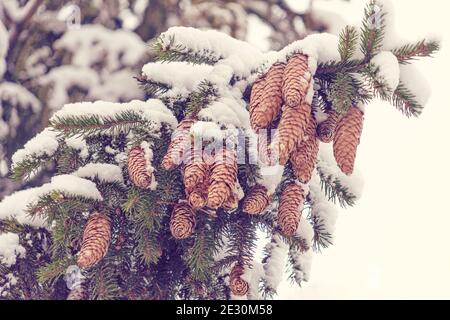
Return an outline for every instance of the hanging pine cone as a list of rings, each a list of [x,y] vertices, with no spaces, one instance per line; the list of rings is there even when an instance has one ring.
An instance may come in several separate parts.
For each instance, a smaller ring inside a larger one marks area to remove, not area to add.
[[[169,146],[166,154],[162,161],[162,167],[168,170],[174,169],[181,164],[185,156],[186,150],[190,150],[190,130],[195,121],[196,120],[188,118],[190,119],[185,119],[180,122],[177,128],[173,133],[172,140]]]
[[[143,148],[137,146],[130,150],[128,157],[128,171],[131,181],[138,187],[142,189],[146,189],[151,186],[153,173],[152,169],[150,169],[145,156],[145,152]]]
[[[255,185],[249,192],[247,196],[244,199],[242,207],[244,212],[251,215],[258,215],[264,212],[267,207],[268,207],[270,199],[267,193],[268,192],[267,188],[261,185]]]
[[[199,154],[196,156],[194,155],[189,163],[185,165],[184,170],[184,183],[186,192],[189,194],[196,188],[200,185],[204,184],[204,182],[207,178],[209,169],[209,165],[204,161],[202,156]]]
[[[341,118],[341,114],[335,111],[331,111],[328,115],[328,116],[327,120],[318,125],[317,130],[317,136],[320,141],[324,143],[329,143],[333,141],[335,135],[335,131],[338,123]]]
[[[242,266],[237,264],[236,264],[230,273],[230,277],[229,281],[230,285],[230,288],[232,292],[235,296],[244,296],[248,293],[249,289],[249,285],[246,281],[242,279],[242,275],[244,274],[244,270]]]
[[[277,218],[278,225],[280,226],[281,230],[284,235],[289,237],[294,236],[298,228],[299,223],[301,215],[300,209],[304,202],[304,191],[301,186],[294,183],[292,183],[285,186],[280,197],[279,204],[279,208]]]
[[[68,295],[66,300],[86,300],[87,298],[87,293],[85,287],[82,285],[80,285],[70,291],[69,295]]]
[[[215,209],[221,207],[231,194],[235,186],[237,179],[237,165],[236,154],[234,150],[223,149],[215,155],[215,161],[210,172],[210,184],[208,190],[208,207]]]
[[[284,74],[283,80],[282,91],[284,100],[287,106],[295,108],[299,106],[303,103],[306,96],[307,96],[310,83],[312,76],[309,70],[308,65],[308,57],[302,54],[294,54],[289,60],[286,67]]]
[[[193,234],[196,222],[195,213],[190,206],[186,203],[178,203],[174,208],[171,216],[170,223],[170,229],[172,236],[176,239],[182,240],[187,238]]]
[[[261,77],[255,81],[252,87],[251,93],[249,110],[252,112],[262,101],[262,96],[264,92],[264,88],[266,84],[266,81],[265,76]]]
[[[96,212],[90,215],[84,231],[82,243],[79,255],[77,261],[78,266],[81,268],[87,268],[91,267],[100,261],[107,253],[111,238],[111,223],[108,217],[101,213]]]
[[[355,160],[357,152],[357,148],[359,144],[363,128],[364,116],[361,110],[356,107],[351,107],[344,117],[342,118],[337,127],[333,145],[335,158],[339,167],[344,174],[349,175],[353,174]]]
[[[292,165],[293,171],[295,175],[299,181],[305,184],[309,182],[312,178],[312,174],[316,165],[317,157],[319,149],[319,143],[316,137],[316,121],[312,115],[304,138],[296,147],[291,155],[290,160]]]
[[[230,211],[235,209],[238,208],[239,201],[238,196],[235,191],[233,192],[231,192],[230,196],[224,201],[223,205],[223,209],[227,211]]]
[[[205,207],[207,203],[207,189],[206,191],[204,187],[201,187],[197,188],[189,194],[189,196],[188,201],[192,208],[196,209],[200,209]]]
[[[282,106],[282,95],[281,90],[285,65],[286,64],[277,63],[272,66],[265,76],[264,87],[260,97],[257,99],[258,94],[255,94],[253,104],[251,101],[250,114],[251,127],[256,131],[263,128],[267,128],[272,121],[278,116]]]
[[[289,159],[289,157],[298,142],[303,140],[311,115],[311,107],[309,104],[303,103],[300,108],[284,108],[282,115],[281,120],[274,138],[272,149],[278,152],[279,162],[281,165],[285,165]]]

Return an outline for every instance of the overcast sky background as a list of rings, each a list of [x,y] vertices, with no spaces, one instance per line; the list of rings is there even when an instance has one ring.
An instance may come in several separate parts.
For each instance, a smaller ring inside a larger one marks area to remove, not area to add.
[[[433,59],[425,59],[416,63],[432,86],[433,94],[420,119],[408,119],[390,105],[382,102],[376,102],[366,108],[366,120],[361,144],[358,152],[357,167],[363,172],[365,183],[363,197],[353,209],[341,210],[337,228],[335,245],[314,258],[311,280],[301,289],[286,282],[278,290],[282,299],[450,299],[450,187],[450,111],[449,102],[450,84],[449,80],[450,58],[446,42],[450,37],[450,2],[443,0],[411,1],[405,0],[394,0],[397,30],[402,37],[414,39],[431,34],[440,34],[443,38],[443,50]],[[339,6],[343,14],[352,21],[361,16],[365,1],[354,0],[352,5]],[[256,28],[252,33],[255,40],[264,35],[264,30]],[[294,3],[300,0],[290,0]]]

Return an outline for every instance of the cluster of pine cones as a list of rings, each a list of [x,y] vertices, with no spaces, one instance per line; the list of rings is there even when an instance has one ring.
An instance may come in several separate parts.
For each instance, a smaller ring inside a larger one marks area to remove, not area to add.
[[[345,114],[340,114],[335,111],[329,111],[327,120],[318,125],[311,106],[307,98],[313,82],[313,78],[308,66],[308,56],[301,54],[293,54],[286,63],[276,63],[262,76],[254,83],[251,94],[249,111],[252,128],[258,133],[258,151],[261,162],[266,165],[286,165],[289,161],[297,181],[285,184],[279,199],[278,224],[282,232],[287,236],[292,236],[296,233],[300,219],[300,211],[305,199],[305,193],[301,184],[309,183],[316,165],[319,148],[319,142],[328,143],[333,142],[335,159],[342,172],[348,175],[353,174],[357,148],[359,144],[363,125],[363,112],[355,106],[351,106]],[[272,129],[276,129],[273,139],[271,134],[267,135]]]

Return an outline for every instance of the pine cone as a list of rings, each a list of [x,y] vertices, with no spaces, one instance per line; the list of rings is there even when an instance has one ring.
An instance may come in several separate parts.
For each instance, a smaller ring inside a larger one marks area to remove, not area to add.
[[[230,285],[230,288],[233,294],[237,296],[244,296],[248,293],[249,289],[249,284],[244,280],[242,278],[244,271],[243,267],[237,264],[238,265],[235,265],[230,273],[230,277],[229,281]]]
[[[278,224],[280,227],[283,234],[289,237],[294,236],[298,228],[299,223],[301,215],[300,209],[304,202],[304,191],[301,186],[294,183],[286,185],[280,197],[279,203],[279,207],[277,219]]]
[[[172,140],[169,146],[166,154],[162,161],[162,167],[167,170],[173,169],[180,165],[184,159],[186,154],[186,150],[190,150],[190,130],[192,126],[195,122],[195,120],[188,118],[190,119],[185,119],[180,122],[177,128],[174,132],[172,136]]]
[[[250,113],[250,119],[252,128],[256,131],[263,128],[267,128],[272,121],[278,116],[282,106],[282,95],[281,90],[285,65],[285,64],[278,63],[273,65],[265,76],[264,89],[257,101],[251,102]]]
[[[212,166],[210,176],[210,184],[208,190],[208,207],[216,209],[222,206],[223,204],[231,194],[235,186],[237,179],[237,163],[236,154],[234,150],[223,149],[215,155],[215,160]]]
[[[363,128],[364,116],[361,110],[356,107],[351,107],[347,113],[339,123],[336,129],[336,133],[334,139],[334,155],[338,165],[342,172],[347,175],[351,175],[354,170],[354,165],[357,152],[357,148],[359,144]]]
[[[78,266],[81,268],[87,268],[91,267],[100,261],[107,253],[111,238],[111,223],[108,217],[101,213],[96,212],[91,214],[85,227],[80,252],[77,261]]]
[[[202,159],[201,155],[196,157],[194,156],[190,162],[184,167],[184,183],[186,191],[189,194],[200,185],[204,184],[204,182],[207,178],[209,169],[209,165]]]
[[[284,74],[283,80],[282,91],[284,100],[287,106],[295,108],[299,106],[303,103],[306,96],[307,96],[310,83],[312,76],[309,70],[308,65],[308,57],[302,54],[294,54],[289,60],[286,67]]]
[[[172,213],[170,221],[170,230],[173,237],[180,240],[187,238],[193,234],[196,222],[195,213],[189,205],[185,203],[180,203],[175,206]]]
[[[195,209],[200,209],[205,207],[207,203],[207,192],[208,191],[204,190],[204,187],[201,187],[197,188],[189,194],[189,196],[188,200],[190,205]]]
[[[281,165],[285,165],[289,159],[289,156],[298,142],[303,140],[311,115],[311,106],[305,103],[299,108],[286,108],[283,112],[277,131],[274,138],[272,149],[278,152],[279,162]]]
[[[142,189],[146,189],[152,184],[152,179],[153,171],[148,168],[147,161],[145,157],[145,151],[141,147],[137,146],[130,150],[128,157],[128,171],[131,181],[138,187]]]
[[[331,111],[328,115],[328,119],[322,123],[318,125],[317,130],[317,136],[320,141],[324,143],[329,143],[333,141],[335,135],[335,131],[340,119],[341,119],[341,114],[335,111]]]
[[[267,207],[268,207],[270,199],[267,193],[268,192],[267,188],[261,185],[255,185],[249,192],[245,198],[242,206],[245,213],[252,215],[258,215],[264,212]]]
[[[266,84],[266,81],[265,76],[261,77],[255,81],[252,87],[251,93],[249,110],[252,112],[262,101],[262,96],[264,92],[264,88]]]
[[[294,173],[299,181],[305,184],[309,182],[312,178],[312,174],[316,165],[317,157],[319,149],[319,143],[316,137],[316,122],[313,116],[311,116],[306,133],[304,140],[298,143],[292,154],[290,159]]]
[[[230,196],[227,198],[223,204],[223,209],[227,211],[230,211],[235,209],[238,208],[239,201],[238,196],[236,193],[237,192],[231,192]]]
[[[66,300],[85,300],[87,299],[87,295],[85,287],[82,285],[71,290]]]

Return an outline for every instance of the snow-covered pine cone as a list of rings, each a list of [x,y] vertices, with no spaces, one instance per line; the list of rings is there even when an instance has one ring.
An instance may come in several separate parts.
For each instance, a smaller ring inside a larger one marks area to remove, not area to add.
[[[278,213],[277,218],[277,222],[281,230],[284,235],[290,237],[294,236],[298,228],[299,223],[301,216],[301,208],[305,200],[303,188],[295,183],[292,183],[285,186],[280,197]]]
[[[270,199],[268,195],[268,191],[267,188],[261,185],[255,185],[249,192],[245,198],[244,198],[242,207],[244,212],[251,215],[258,215],[264,212],[267,207],[268,207]]]
[[[304,139],[298,143],[296,147],[292,153],[290,159],[292,165],[293,171],[295,175],[299,181],[305,184],[309,182],[312,178],[312,174],[316,165],[319,148],[319,142],[316,137],[316,122],[313,116],[311,116],[305,135]]]
[[[234,150],[223,149],[215,155],[215,159],[210,171],[210,178],[209,176],[210,184],[208,190],[208,207],[215,209],[221,207],[231,194],[235,187],[237,179],[237,163],[236,154]]]
[[[331,111],[328,115],[328,116],[327,120],[318,125],[317,130],[317,137],[321,142],[325,143],[329,143],[333,141],[335,134],[336,128],[342,115],[335,111]]]
[[[111,238],[111,223],[109,218],[105,215],[101,213],[96,212],[90,215],[84,230],[82,243],[79,255],[77,259],[77,263],[80,268],[88,268],[93,266],[103,259],[108,250]]]
[[[128,170],[129,176],[134,185],[142,189],[146,189],[151,185],[153,172],[148,167],[144,149],[138,146],[137,146],[129,151],[127,160],[128,164]]]
[[[264,89],[260,95],[256,93],[253,95],[255,100],[250,102],[250,120],[252,128],[256,131],[260,129],[267,128],[272,121],[277,117],[282,107],[283,100],[281,91],[285,66],[285,64],[277,63],[272,66],[265,76]],[[261,84],[259,84],[255,90],[261,90],[260,88]]]
[[[182,240],[187,238],[193,234],[196,222],[195,211],[186,203],[179,203],[173,209],[170,221],[170,229],[172,236],[176,239]]]
[[[333,147],[334,151],[334,155],[337,163],[342,172],[347,175],[351,175],[354,170],[354,166],[358,147],[362,133],[363,128],[364,116],[363,112],[359,108],[352,106],[340,121],[336,129],[336,134],[335,134]]]
[[[232,292],[235,296],[244,296],[248,293],[249,289],[249,285],[246,281],[242,279],[242,276],[244,272],[244,268],[240,265],[236,264],[233,268],[230,273],[230,278],[229,280],[230,288]]]
[[[179,166],[184,159],[186,150],[190,150],[190,130],[195,121],[196,120],[188,118],[181,121],[178,126],[175,130],[173,134],[171,143],[169,145],[167,152],[162,161],[162,167],[167,170],[173,169]]]
[[[184,182],[186,193],[189,194],[195,189],[204,183],[208,176],[209,170],[209,166],[203,159],[201,153],[193,153],[189,162],[185,165],[184,170]]]
[[[66,300],[86,300],[87,298],[87,293],[85,287],[82,285],[80,285],[70,291],[68,296],[67,296]]]
[[[293,54],[288,61],[287,65],[285,69],[283,80],[282,91],[283,97],[286,105],[293,108],[299,107],[303,103],[305,98],[307,95],[311,80],[312,76],[309,70],[308,65],[308,57],[302,54]]]
[[[298,108],[285,108],[283,111],[282,116],[273,141],[272,150],[278,151],[279,163],[284,166],[288,161],[291,153],[298,142],[303,140],[311,115],[311,106],[305,102]]]

